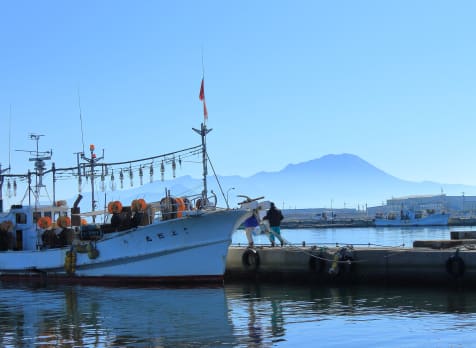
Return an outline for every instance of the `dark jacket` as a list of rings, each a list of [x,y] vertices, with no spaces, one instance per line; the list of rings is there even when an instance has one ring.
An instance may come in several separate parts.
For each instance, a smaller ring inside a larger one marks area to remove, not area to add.
[[[271,207],[263,218],[263,220],[268,220],[271,227],[280,226],[281,221],[284,218],[281,211],[278,209],[274,207]]]

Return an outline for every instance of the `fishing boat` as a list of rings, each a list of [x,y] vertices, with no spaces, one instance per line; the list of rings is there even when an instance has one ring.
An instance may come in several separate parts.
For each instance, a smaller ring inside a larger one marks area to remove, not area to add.
[[[418,211],[408,210],[402,210],[396,214],[391,212],[385,215],[381,214],[378,214],[375,219],[375,226],[379,227],[400,226],[444,226],[448,225],[449,214],[442,212],[438,213],[433,210]]]
[[[39,277],[51,280],[78,282],[210,282],[222,281],[224,275],[226,258],[232,234],[260,203],[258,199],[248,201],[233,209],[217,207],[217,195],[207,193],[207,168],[206,135],[210,130],[203,122],[200,129],[192,129],[201,136],[201,145],[162,155],[118,163],[102,163],[103,156],[96,156],[95,147],[91,144],[89,158],[84,152],[79,154],[77,167],[57,168],[53,165],[51,170],[46,170],[45,161],[51,158],[51,153],[38,152],[38,136],[35,155],[31,160],[35,162],[35,171],[27,174],[18,175],[0,172],[0,191],[4,180],[25,179],[29,186],[27,191],[34,194],[34,203],[12,205],[8,212],[0,212],[0,279],[11,279]],[[164,162],[171,163],[175,170],[175,159],[188,154],[201,154],[203,169],[203,191],[198,195],[176,197],[166,191],[163,198],[156,202],[147,202],[139,197],[130,202],[110,201],[106,209],[98,210],[94,192],[96,179],[100,178],[102,184],[107,174],[119,171],[122,182],[124,168],[129,168],[131,177],[133,170],[137,169],[142,180],[144,163],[159,163],[162,170]],[[91,211],[82,213],[78,203],[83,199],[80,193],[70,209],[64,201],[53,200],[52,204],[43,205],[38,203],[39,192],[44,185],[42,179],[45,174],[52,174],[54,194],[56,178],[61,174],[75,176],[79,182],[86,179],[91,181]]]

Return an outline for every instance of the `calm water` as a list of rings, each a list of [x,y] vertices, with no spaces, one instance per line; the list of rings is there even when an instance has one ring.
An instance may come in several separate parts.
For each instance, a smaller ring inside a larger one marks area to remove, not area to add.
[[[282,230],[282,235],[289,243],[301,245],[303,241],[309,244],[336,245],[336,244],[343,245],[351,244],[357,246],[402,246],[412,248],[414,240],[450,239],[450,231],[476,230],[476,227],[384,227],[374,228],[369,227],[365,228],[335,228],[313,229],[298,229]],[[233,236],[233,244],[247,245],[247,242],[244,231],[237,231]],[[269,239],[263,234],[253,236],[255,244],[259,244],[270,245]]]
[[[320,287],[286,284],[267,284],[227,283],[224,287],[208,288],[165,288],[66,286],[38,286],[0,283],[0,347],[198,347],[202,346],[257,347],[319,346],[324,347],[383,347],[467,347],[476,346],[476,291],[420,288],[350,287]],[[411,245],[413,239],[449,238],[449,228],[403,230],[399,229],[301,230],[282,231],[286,239],[294,243],[351,243],[394,245]],[[234,237],[234,242],[240,242],[244,232],[238,231]]]

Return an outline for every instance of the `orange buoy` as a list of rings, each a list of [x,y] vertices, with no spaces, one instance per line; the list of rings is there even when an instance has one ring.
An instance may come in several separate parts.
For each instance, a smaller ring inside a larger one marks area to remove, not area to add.
[[[114,201],[112,201],[108,203],[108,205],[107,209],[109,213],[113,213],[112,206],[113,208]]]
[[[184,200],[181,198],[175,198],[175,201],[177,205],[177,216],[178,218],[182,217],[182,212],[185,211],[185,207],[186,208]]]
[[[146,209],[147,205],[144,199],[136,199],[131,202],[131,207],[132,211],[137,212],[142,212]]]
[[[118,213],[122,212],[122,207],[123,209],[122,203],[119,201],[114,201],[112,205],[112,213]]]
[[[51,227],[52,222],[50,217],[46,216],[44,216],[39,219],[37,223],[38,227],[43,228],[41,229],[46,229],[50,227]]]
[[[71,225],[71,221],[69,217],[67,216],[59,216],[56,222],[57,226],[61,227],[62,228],[66,228],[70,226]]]
[[[119,201],[112,201],[108,203],[108,212],[111,213],[120,213],[122,210],[122,203]]]
[[[140,198],[141,199],[138,199],[136,203],[137,205],[137,210],[140,211],[144,211],[147,207],[146,201],[144,199]]]
[[[131,210],[133,211],[137,211],[137,201],[135,198],[131,203]]]

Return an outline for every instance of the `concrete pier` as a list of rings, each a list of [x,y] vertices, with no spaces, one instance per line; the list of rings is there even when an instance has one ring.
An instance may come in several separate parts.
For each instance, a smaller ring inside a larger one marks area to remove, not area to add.
[[[252,249],[232,246],[229,250],[226,265],[225,281],[241,280],[268,281],[288,281],[311,282],[315,284],[349,283],[362,284],[399,284],[406,285],[467,286],[476,287],[476,251],[471,250],[470,246],[461,245],[447,249],[417,248],[354,248],[350,246],[326,248],[317,246],[305,247],[300,246],[270,247],[265,246]]]

